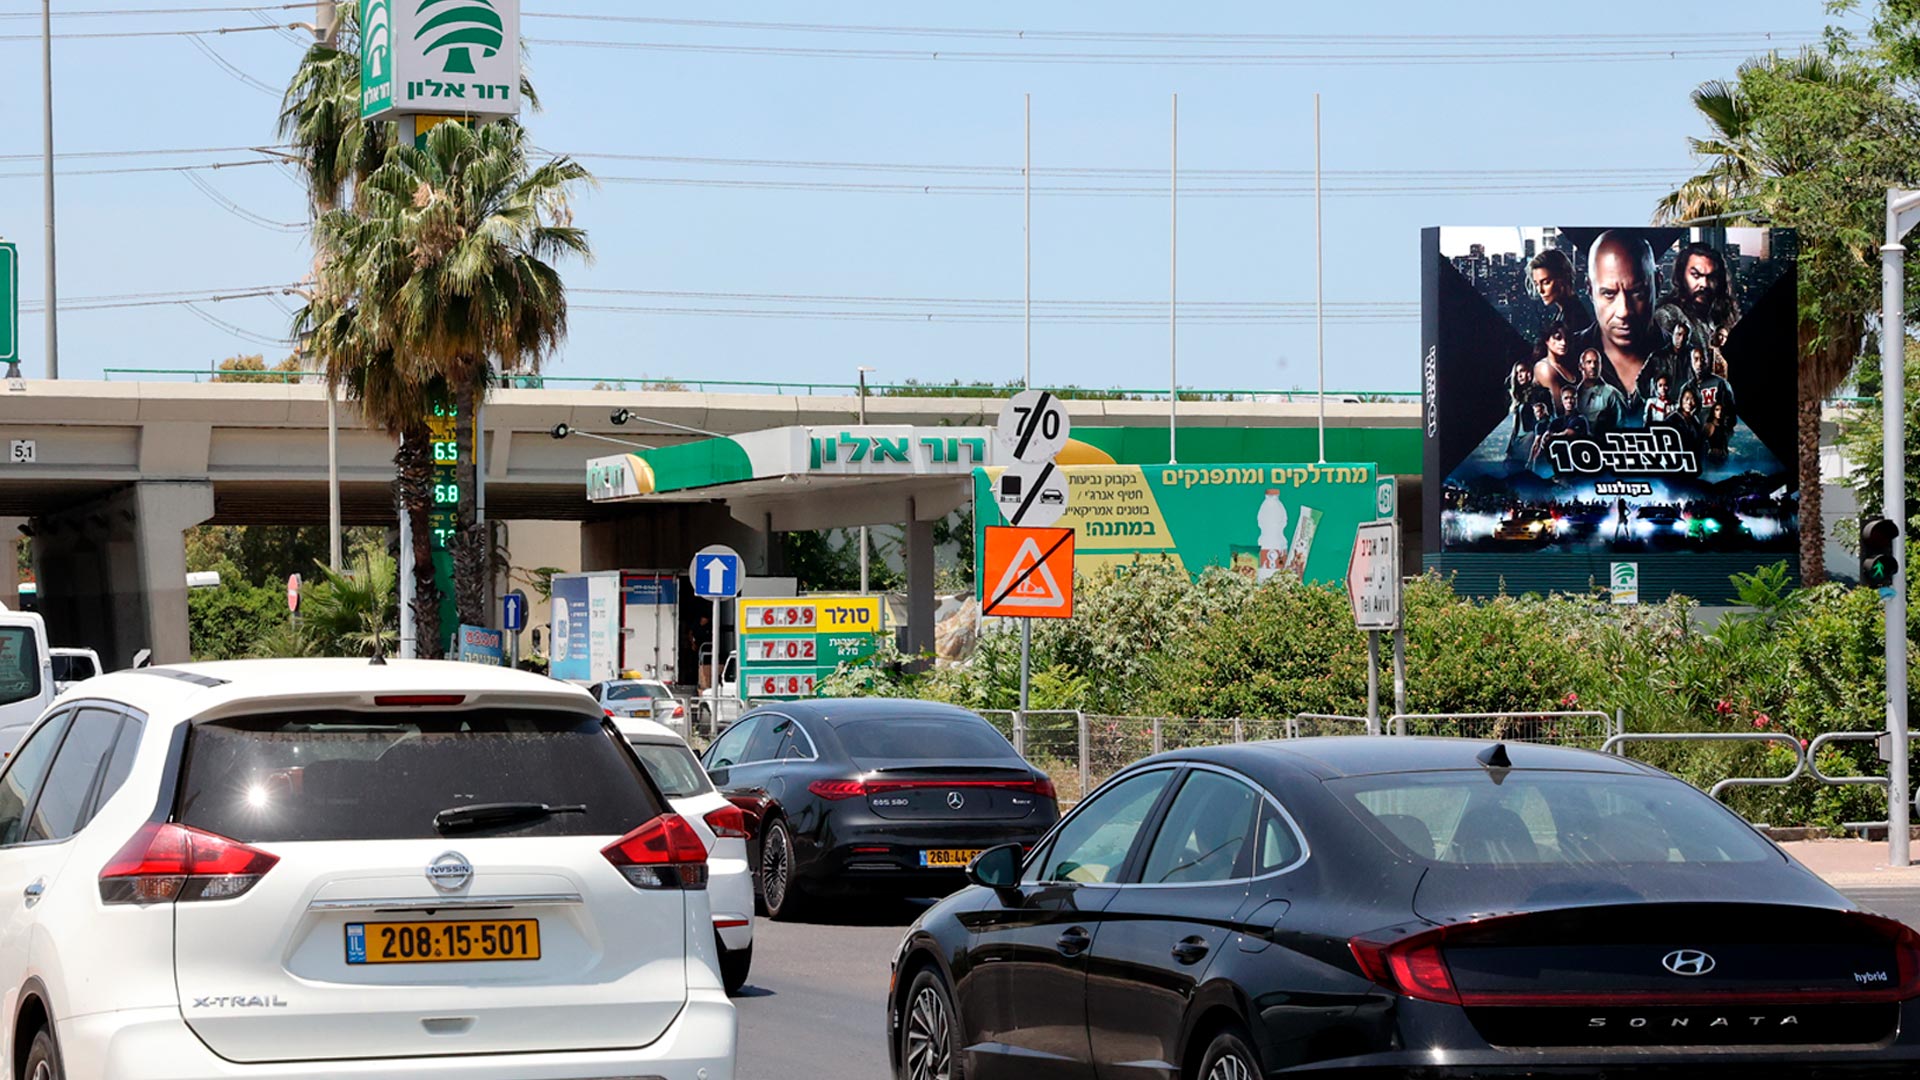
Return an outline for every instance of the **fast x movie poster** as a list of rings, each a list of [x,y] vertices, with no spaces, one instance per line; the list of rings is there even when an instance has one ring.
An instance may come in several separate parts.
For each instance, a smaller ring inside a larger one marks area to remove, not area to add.
[[[1711,603],[1731,597],[1730,574],[1785,560],[1797,573],[1795,232],[1763,228],[1537,227],[1434,227],[1423,231],[1423,562],[1452,575],[1464,594],[1587,589],[1608,584],[1614,564],[1636,564],[1641,595],[1653,600],[1677,592]]]

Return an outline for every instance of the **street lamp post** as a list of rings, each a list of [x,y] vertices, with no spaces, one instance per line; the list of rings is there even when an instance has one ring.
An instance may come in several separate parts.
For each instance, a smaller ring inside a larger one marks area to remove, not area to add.
[[[869,528],[864,525],[859,528],[859,571],[860,591],[863,595],[869,591],[870,563]],[[864,426],[866,422],[866,375],[877,369],[863,365],[857,368],[858,386],[858,415],[859,423]]]

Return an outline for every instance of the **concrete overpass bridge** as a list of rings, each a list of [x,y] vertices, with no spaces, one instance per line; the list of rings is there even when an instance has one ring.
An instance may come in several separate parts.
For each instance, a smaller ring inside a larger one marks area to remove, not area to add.
[[[300,382],[26,381],[0,391],[0,534],[30,536],[41,609],[57,642],[92,644],[114,665],[125,664],[141,648],[152,648],[157,662],[185,659],[188,653],[182,531],[198,524],[319,524],[327,522],[328,410],[324,389]],[[681,566],[705,543],[729,543],[748,557],[755,574],[780,572],[768,531],[735,519],[723,503],[594,507],[585,497],[586,461],[616,449],[602,438],[659,446],[780,426],[853,424],[860,412],[857,396],[831,390],[820,394],[540,388],[497,390],[482,416],[487,516],[493,521],[579,521],[581,569]],[[1328,399],[1329,459],[1376,461],[1382,472],[1418,479],[1418,401],[1368,402]],[[350,404],[338,408],[339,471],[345,524],[393,526],[391,439],[363,424]],[[1318,411],[1311,396],[1180,403],[1182,440],[1248,429],[1297,428],[1309,446]],[[999,398],[869,396],[866,423],[931,427],[992,425],[1000,407]],[[1129,428],[1149,442],[1167,426],[1166,401],[1068,401],[1075,428]],[[17,590],[14,562],[0,558],[0,599]],[[617,408],[633,414],[624,426],[611,423]],[[562,441],[549,433],[562,423],[574,433]]]

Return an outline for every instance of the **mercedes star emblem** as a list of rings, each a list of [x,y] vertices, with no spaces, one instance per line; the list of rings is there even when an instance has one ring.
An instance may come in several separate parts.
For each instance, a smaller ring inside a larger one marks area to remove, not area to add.
[[[964,797],[959,791],[950,791],[947,795],[946,802],[950,810],[958,811],[963,808],[965,801]]]

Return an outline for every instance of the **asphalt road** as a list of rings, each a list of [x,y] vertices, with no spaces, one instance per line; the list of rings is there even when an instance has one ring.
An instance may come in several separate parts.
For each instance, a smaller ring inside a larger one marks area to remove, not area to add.
[[[790,1080],[794,1077],[831,1075],[840,1080],[889,1080],[883,1003],[892,951],[924,903],[835,907],[805,922],[756,921],[755,963],[746,988],[736,999],[740,1025],[738,1080]],[[1856,904],[1920,928],[1920,888],[1878,887],[1845,890]]]
[[[926,905],[893,903],[881,905],[857,903],[833,905],[807,922],[755,921],[755,961],[745,988],[735,999],[740,1024],[737,1080],[792,1080],[797,1077],[830,1075],[839,1080],[888,1080],[884,1003],[890,959],[905,930]]]

